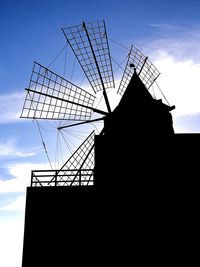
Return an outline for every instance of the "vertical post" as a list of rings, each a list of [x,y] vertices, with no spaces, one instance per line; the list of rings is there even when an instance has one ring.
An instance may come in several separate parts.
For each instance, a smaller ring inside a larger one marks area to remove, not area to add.
[[[94,147],[94,143],[93,145],[90,149],[88,153],[85,157],[85,158],[80,167],[73,179],[72,182],[73,183],[77,177],[80,172],[80,176],[81,175],[81,171],[83,166],[91,152]],[[80,180],[79,181],[80,183]]]
[[[55,170],[55,186],[57,186],[57,178],[58,172],[59,171]]]
[[[81,186],[81,168],[79,171],[79,186]]]
[[[33,171],[31,171],[31,187],[33,187]]]

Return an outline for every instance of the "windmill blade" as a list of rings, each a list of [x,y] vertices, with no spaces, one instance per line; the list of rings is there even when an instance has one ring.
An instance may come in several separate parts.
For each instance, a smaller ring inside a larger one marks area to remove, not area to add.
[[[92,114],[92,111],[96,111],[93,107],[95,97],[91,94],[70,82],[36,62],[34,62],[31,78],[24,104],[21,116],[23,118],[48,119],[65,120],[89,120]]]
[[[93,131],[78,148],[74,153],[61,168],[57,173],[58,177],[54,177],[50,180],[49,184],[53,184],[55,180],[56,178],[57,180],[58,185],[66,186],[83,185],[92,185],[93,183],[94,160],[94,143],[95,131]]]
[[[109,101],[107,96],[106,89],[115,87],[112,67],[110,54],[107,36],[106,29],[104,21],[96,21],[98,22],[86,23],[84,21],[82,25],[75,26],[67,28],[63,28],[62,30],[65,36],[80,64],[95,93],[99,91],[103,90],[103,94],[106,105],[109,113],[111,112]]]
[[[94,184],[94,139],[95,135],[94,130],[78,148],[62,167],[60,170],[52,170],[32,171],[32,177],[31,186],[89,186]]]
[[[114,87],[114,80],[112,67],[110,53],[107,36],[106,29],[104,21],[98,21],[96,22],[88,23],[84,23],[81,25],[65,28],[62,29],[65,36],[80,64],[92,87],[95,93],[101,90],[105,89]]]
[[[94,144],[95,131],[92,131],[89,135],[85,140],[74,153],[61,168],[60,170],[72,169],[76,169],[78,170],[82,166],[89,151],[93,148]],[[94,158],[92,159],[90,158],[89,162],[85,163],[86,166],[87,164],[87,168],[94,168]]]
[[[139,50],[132,45],[129,53],[124,73],[123,74],[118,90],[117,94],[123,95],[129,83],[134,72],[134,68],[136,68],[136,70],[140,78],[148,90],[151,87],[160,74],[160,73],[155,66],[151,63],[149,59],[142,54]]]

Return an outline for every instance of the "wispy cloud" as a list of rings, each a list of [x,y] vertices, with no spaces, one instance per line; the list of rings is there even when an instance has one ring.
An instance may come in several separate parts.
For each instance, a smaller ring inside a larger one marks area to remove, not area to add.
[[[197,117],[199,120],[200,108],[200,29],[199,25],[189,28],[174,24],[152,24],[151,27],[154,27],[157,32],[157,36],[149,40],[142,40],[139,44],[144,54],[148,55],[149,58],[161,73],[157,81],[159,86],[163,92],[170,104],[176,105],[176,109],[172,113],[174,120],[174,127],[177,132],[193,132],[198,131],[198,127],[191,126],[190,120],[195,118],[195,123],[198,124]],[[154,90],[156,87],[154,84]]]
[[[147,45],[145,44],[146,40],[140,45],[144,46],[145,50],[149,52],[154,55],[159,52],[162,53],[162,52],[167,53],[172,56],[179,60],[188,60],[193,59],[195,62],[200,61],[200,51],[199,47],[200,43],[200,25],[187,25],[187,27],[184,25],[164,23],[165,24],[154,23],[156,24],[150,24],[151,28],[153,26],[157,32],[156,38],[153,39],[147,42]]]
[[[181,32],[175,36],[169,32],[168,36],[162,36],[142,43],[143,51],[150,59],[159,70],[161,74],[157,81],[160,87],[166,96],[170,104],[174,104],[176,106],[176,110],[172,112],[175,116],[179,116],[195,114],[200,112],[200,48],[200,34],[197,27],[189,31],[188,29],[181,29]],[[164,25],[153,25],[159,27]]]
[[[0,104],[1,102],[0,109],[0,124],[4,124],[9,123],[20,121],[19,117],[20,117],[21,112],[24,98],[24,93],[13,92],[15,93],[5,94],[1,94],[0,97]]]
[[[37,153],[35,148],[31,151],[22,151],[21,149],[17,148],[17,143],[15,139],[13,138],[10,139],[3,143],[0,143],[0,158],[6,158],[10,157],[14,158],[18,157],[22,158],[23,157],[28,157],[33,156]]]
[[[6,168],[8,168],[8,172],[11,178],[9,180],[1,179],[0,177],[0,193],[17,192],[25,192],[27,186],[31,185],[30,184],[31,170],[38,169],[49,169],[49,165],[47,164],[21,163],[14,163],[16,164],[11,164]]]
[[[0,211],[21,211],[19,210],[24,211],[25,209],[25,196],[26,198],[25,193],[22,197],[22,195],[15,198],[13,202],[6,205],[0,207]]]
[[[149,26],[153,28],[154,28],[164,31],[170,31],[168,30],[172,31],[179,30],[182,28],[180,26],[172,23],[150,23]]]

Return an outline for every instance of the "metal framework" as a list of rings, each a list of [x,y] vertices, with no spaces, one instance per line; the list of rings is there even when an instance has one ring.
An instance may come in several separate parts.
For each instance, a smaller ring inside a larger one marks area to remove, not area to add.
[[[99,110],[93,107],[95,98],[93,95],[72,83],[38,63],[34,62],[32,73],[23,108],[21,116],[23,118],[59,120],[71,120],[80,121],[66,126],[59,127],[58,130],[76,125],[103,120],[104,118],[91,119],[92,112],[96,112],[102,115],[106,115],[111,112],[109,101],[107,94],[106,89],[115,87],[108,40],[104,21],[97,21],[90,23],[83,23],[79,25],[62,29],[65,37],[76,57],[95,93],[102,91],[108,111]],[[94,131],[93,131],[59,170],[52,170],[32,171],[31,186],[79,186],[94,185]],[[130,81],[135,69],[148,90],[160,74],[154,65],[136,48],[133,45],[129,53],[125,69],[117,93],[123,95]]]
[[[80,25],[62,29],[65,36],[80,64],[92,87],[95,93],[99,91],[103,90],[103,94],[107,109],[110,114],[111,110],[109,102],[107,95],[106,89],[114,87],[114,79],[108,42],[106,30],[105,23],[104,21],[97,21],[99,22],[87,23],[87,25],[84,21],[82,25]]]
[[[64,120],[85,120],[90,119],[92,114],[95,97],[91,94],[70,82],[36,62],[34,62],[30,83],[28,88],[24,105],[21,116],[23,118],[49,119]]]
[[[160,74],[160,73],[155,66],[151,63],[149,59],[142,54],[139,50],[132,45],[129,53],[124,73],[123,74],[118,90],[117,94],[123,95],[129,83],[134,72],[135,67],[140,78],[146,87],[148,89],[149,89]]]
[[[104,21],[99,21],[95,22],[89,23],[84,23],[81,25],[65,28],[62,29],[67,41],[70,45],[80,64],[92,87],[95,93],[101,90],[114,87],[114,79],[109,48],[106,30],[105,23]]]
[[[94,170],[92,169],[80,169],[77,173],[77,169],[70,169],[68,170],[36,170],[32,171],[31,176],[31,187],[52,186],[92,186],[94,183],[94,176],[93,174]],[[75,176],[76,180],[74,181],[73,182]]]
[[[68,160],[61,168],[61,170],[69,169],[74,168],[74,169],[78,169],[86,167],[90,169],[94,168],[94,141],[95,131],[92,131],[88,137],[86,139],[79,147],[74,153]]]
[[[79,147],[63,166],[60,170],[54,170],[32,171],[31,186],[80,186],[93,185],[94,181],[94,135],[95,137],[94,130]]]

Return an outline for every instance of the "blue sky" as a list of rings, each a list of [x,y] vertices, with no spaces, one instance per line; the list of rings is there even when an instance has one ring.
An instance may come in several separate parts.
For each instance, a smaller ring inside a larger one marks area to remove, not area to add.
[[[42,147],[36,124],[30,120],[19,119],[24,97],[24,88],[28,86],[34,59],[47,67],[51,61],[65,45],[65,39],[60,28],[79,24],[83,21],[94,21],[104,19],[106,23],[108,35],[111,39],[115,40],[128,47],[133,44],[146,54],[161,72],[158,83],[170,103],[176,105],[174,113],[174,124],[176,132],[199,132],[200,110],[199,100],[200,96],[200,19],[199,15],[200,5],[199,0],[142,0],[138,1],[132,0],[83,1],[45,0],[26,1],[14,0],[0,0],[0,23],[1,27],[0,40],[0,180],[0,266],[9,267],[17,267],[21,265],[25,196],[26,187],[30,182],[30,169],[50,168]],[[56,126],[52,124],[45,124],[43,129],[44,139],[52,142]],[[111,53],[117,56],[120,50],[113,45]],[[58,63],[63,62],[61,58],[54,67],[62,70]],[[81,131],[91,131],[82,127]]]

